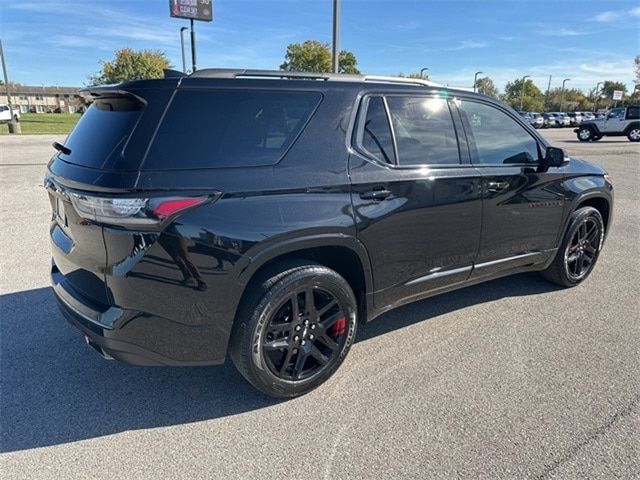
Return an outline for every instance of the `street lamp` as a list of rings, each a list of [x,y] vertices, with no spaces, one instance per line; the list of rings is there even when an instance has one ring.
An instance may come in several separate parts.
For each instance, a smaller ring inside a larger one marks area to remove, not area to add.
[[[561,97],[560,108],[561,113],[563,110],[564,95],[565,89],[565,84],[566,82],[572,80],[569,78],[567,78],[563,80],[562,85]]]
[[[333,0],[333,23],[332,46],[332,69],[333,73],[339,73],[339,42],[340,20],[340,0]]]
[[[188,29],[187,27],[181,27],[180,30],[181,51],[182,57],[182,62],[183,72],[186,73],[186,64],[185,53],[184,42],[184,38],[183,34],[185,30],[189,30]]]
[[[425,67],[420,70],[420,78],[423,79],[424,79],[424,73],[422,72],[429,70],[427,67]]]
[[[473,88],[474,94],[476,91],[477,79],[478,75],[484,73],[480,71],[477,71],[474,76],[474,81]]]
[[[522,77],[521,97],[520,107],[520,111],[524,110],[523,109],[523,100],[525,88],[525,80],[531,77],[526,75]]]
[[[598,82],[595,89],[594,96],[593,112],[595,113],[597,108],[598,93],[600,85],[601,85],[605,82]]]

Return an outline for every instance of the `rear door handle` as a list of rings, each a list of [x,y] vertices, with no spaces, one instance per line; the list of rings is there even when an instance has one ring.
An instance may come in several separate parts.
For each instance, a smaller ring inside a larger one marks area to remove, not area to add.
[[[366,200],[373,200],[380,201],[385,199],[389,197],[392,193],[392,192],[386,189],[382,188],[380,189],[376,189],[369,191],[360,193],[360,198]]]
[[[489,181],[487,184],[487,190],[490,192],[499,192],[504,190],[508,188],[509,186],[509,182],[503,181]]]

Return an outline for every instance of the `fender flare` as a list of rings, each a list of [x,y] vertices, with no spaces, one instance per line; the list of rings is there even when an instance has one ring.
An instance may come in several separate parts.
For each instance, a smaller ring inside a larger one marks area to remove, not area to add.
[[[340,247],[349,249],[357,255],[363,268],[366,292],[373,292],[373,278],[371,265],[368,253],[364,245],[356,238],[350,235],[342,233],[320,233],[312,235],[283,240],[265,247],[252,255],[248,253],[248,263],[242,267],[237,279],[243,290],[257,271],[269,262],[282,256],[306,249],[325,247]]]
[[[634,128],[640,128],[640,121],[636,121],[632,122],[625,128],[624,133],[626,135],[628,135],[629,131]]]

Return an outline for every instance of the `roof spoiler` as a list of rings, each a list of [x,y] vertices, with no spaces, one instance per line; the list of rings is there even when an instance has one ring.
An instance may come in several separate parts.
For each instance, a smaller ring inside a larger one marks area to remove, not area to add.
[[[187,76],[187,74],[183,72],[177,70],[171,69],[163,69],[164,77],[165,79],[172,78],[181,78]]]

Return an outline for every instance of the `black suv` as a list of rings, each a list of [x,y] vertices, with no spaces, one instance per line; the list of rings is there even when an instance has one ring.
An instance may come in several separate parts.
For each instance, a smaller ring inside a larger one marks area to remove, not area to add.
[[[53,212],[51,226],[53,288],[63,314],[102,356],[140,365],[205,365],[222,363],[228,354],[247,380],[267,394],[280,397],[298,396],[321,384],[339,367],[355,338],[357,323],[371,320],[389,309],[436,294],[518,272],[541,271],[546,278],[567,287],[581,283],[593,269],[612,219],[612,187],[604,170],[554,149],[512,109],[487,97],[410,79],[258,71],[202,70],[188,76],[170,74],[164,79],[90,88],[83,93],[93,103],[50,161],[45,180]]]

